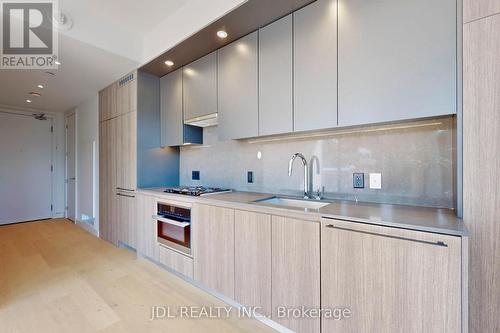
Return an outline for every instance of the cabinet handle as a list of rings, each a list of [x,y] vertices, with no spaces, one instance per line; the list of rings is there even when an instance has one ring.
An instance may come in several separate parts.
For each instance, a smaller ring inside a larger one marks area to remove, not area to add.
[[[157,221],[158,221],[169,224],[175,226],[183,228],[184,228],[191,225],[190,224],[189,222],[180,222],[165,218],[159,215],[154,215],[151,217]]]
[[[116,190],[119,190],[131,192],[135,192],[135,190],[124,188],[120,187],[116,187]]]
[[[123,193],[117,193],[118,196],[121,196],[131,198],[135,198],[135,196],[131,195],[121,194]]]
[[[448,246],[445,242],[441,241],[437,241],[435,242],[415,239],[404,237],[388,235],[372,232],[364,231],[348,228],[339,227],[332,224],[328,224],[324,227],[328,228],[359,233],[371,235],[388,238],[403,240],[420,243],[431,245],[444,247],[448,247]]]

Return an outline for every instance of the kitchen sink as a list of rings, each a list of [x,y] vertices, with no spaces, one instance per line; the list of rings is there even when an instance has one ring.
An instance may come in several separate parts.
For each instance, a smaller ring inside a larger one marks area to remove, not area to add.
[[[254,201],[254,203],[285,207],[290,208],[306,209],[317,210],[321,208],[330,204],[330,202],[302,199],[297,199],[281,197],[274,196],[274,197],[267,198]]]

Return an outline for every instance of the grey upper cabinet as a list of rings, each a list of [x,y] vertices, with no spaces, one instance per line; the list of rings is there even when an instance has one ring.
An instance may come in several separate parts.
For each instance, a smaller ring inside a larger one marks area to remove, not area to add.
[[[337,127],[337,0],[319,0],[294,13],[294,131],[303,131]],[[369,1],[365,1],[366,6],[371,6]]]
[[[184,109],[184,120],[188,120],[205,115],[212,114],[217,112],[217,52],[213,52],[185,66],[183,72],[183,85],[184,91],[183,95]]]
[[[161,111],[160,115],[161,121],[161,146],[176,146],[184,144],[183,133],[183,121],[182,98],[182,68],[175,71],[164,76],[160,80],[160,107]]]
[[[431,0],[385,0],[373,2],[362,0],[339,0],[339,125],[343,126],[373,123],[442,115],[456,113],[456,80],[457,62],[456,33],[456,0],[435,1]]]
[[[259,30],[259,135],[269,135],[285,133],[289,133],[293,131],[293,75],[292,71],[293,65],[292,54],[293,50],[292,43],[292,28],[293,22],[291,14]]]
[[[258,136],[258,32],[254,32],[220,49],[218,53],[218,123],[219,139],[222,140],[246,138]]]
[[[181,68],[160,78],[160,107],[161,137],[161,147],[172,146],[178,146],[186,144],[201,144],[203,141],[203,132],[202,128],[192,126],[188,125],[184,125],[183,110],[183,69]]]

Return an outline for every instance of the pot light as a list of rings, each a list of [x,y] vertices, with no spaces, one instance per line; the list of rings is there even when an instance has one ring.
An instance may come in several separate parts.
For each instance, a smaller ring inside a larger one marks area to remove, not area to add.
[[[220,30],[218,31],[216,32],[218,33],[216,33],[218,37],[222,39],[227,38],[228,34],[226,31]]]
[[[29,99],[26,99],[27,104],[28,103],[29,103],[33,102]]]
[[[44,87],[44,86],[40,84],[36,86],[40,89],[43,89]]]
[[[59,66],[60,64],[61,66],[61,62],[60,62],[56,60],[54,63]]]
[[[174,65],[174,62],[170,60],[166,60],[168,61],[165,61],[165,64],[170,67]]]

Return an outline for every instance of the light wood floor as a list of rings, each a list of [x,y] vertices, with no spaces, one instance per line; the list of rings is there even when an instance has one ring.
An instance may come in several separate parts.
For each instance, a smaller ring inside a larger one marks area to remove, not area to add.
[[[47,332],[107,332],[133,333],[158,332],[275,332],[254,319],[239,319],[234,316],[228,319],[165,319],[150,321],[151,307],[159,305],[177,309],[181,306],[225,306],[222,302],[144,259],[136,259],[135,254],[98,239],[66,220],[48,220],[0,227],[0,333]]]

